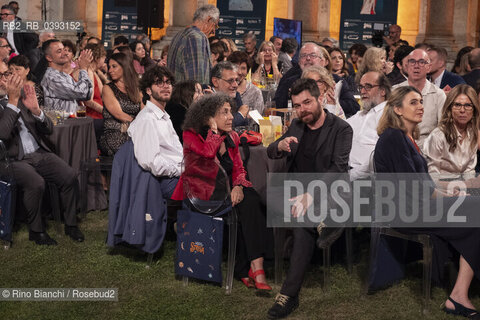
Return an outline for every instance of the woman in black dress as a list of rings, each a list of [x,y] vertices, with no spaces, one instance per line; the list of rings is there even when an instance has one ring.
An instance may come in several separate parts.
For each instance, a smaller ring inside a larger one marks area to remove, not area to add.
[[[414,174],[425,177],[424,183],[430,183],[431,179],[428,175],[428,170],[426,161],[415,142],[419,135],[417,125],[422,121],[423,113],[423,102],[421,93],[413,87],[405,86],[394,90],[386,106],[377,130],[379,137],[374,154],[375,170],[379,173],[391,173]],[[473,319],[480,319],[480,314],[475,309],[468,296],[469,287],[474,275],[480,278],[480,228],[427,228],[402,228],[400,232],[416,234],[420,233],[432,235],[435,245],[440,244],[440,248],[434,246],[434,254],[444,255],[438,249],[447,250],[449,245],[460,254],[459,271],[455,285],[449,297],[446,301],[444,311],[448,313],[464,316]],[[431,198],[449,196],[436,189],[431,188]],[[445,203],[457,198],[443,198]],[[475,199],[467,197],[465,202],[476,201]]]

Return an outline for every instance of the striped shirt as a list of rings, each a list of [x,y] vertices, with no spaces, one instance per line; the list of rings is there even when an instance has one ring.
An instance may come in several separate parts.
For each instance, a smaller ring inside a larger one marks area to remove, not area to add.
[[[167,66],[173,73],[177,82],[185,80],[195,80],[202,84],[209,84],[210,80],[210,71],[211,67],[210,56],[210,48],[208,40],[204,33],[200,31],[197,27],[193,26],[185,29],[175,35],[168,51]]]
[[[86,70],[80,70],[79,75],[79,79],[77,82],[69,75],[53,68],[49,67],[46,72],[41,82],[44,92],[44,100],[45,108],[52,108],[56,110],[62,110],[71,113],[75,113],[78,105],[77,100],[85,101],[89,99],[93,93],[93,85]]]

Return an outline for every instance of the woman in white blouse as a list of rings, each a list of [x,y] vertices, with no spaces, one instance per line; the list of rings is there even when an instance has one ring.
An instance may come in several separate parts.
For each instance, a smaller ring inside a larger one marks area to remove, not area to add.
[[[462,84],[455,87],[448,94],[443,108],[442,117],[440,121],[439,126],[432,131],[424,143],[423,150],[428,162],[428,169],[430,173],[445,175],[450,173],[450,177],[456,177],[461,176],[466,180],[475,176],[475,168],[477,161],[476,153],[478,146],[478,133],[479,101],[474,89],[468,85]]]

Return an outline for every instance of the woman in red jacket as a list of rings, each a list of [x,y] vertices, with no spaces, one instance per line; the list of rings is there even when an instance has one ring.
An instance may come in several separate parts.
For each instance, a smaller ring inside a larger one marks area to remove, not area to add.
[[[232,131],[233,114],[231,110],[235,103],[233,99],[221,93],[216,93],[203,97],[194,103],[188,110],[185,117],[183,136],[185,171],[182,175],[173,194],[172,199],[179,200],[183,199],[183,183],[188,183],[189,188],[199,197],[203,200],[211,200],[215,190],[215,181],[218,171],[218,166],[209,166],[208,162],[215,161],[221,165],[229,177],[231,189],[230,199],[232,203],[237,209],[240,228],[235,273],[247,287],[255,287],[261,290],[272,290],[266,281],[263,264],[268,242],[265,215],[261,208],[260,198],[247,179],[239,151],[239,138],[236,132]],[[198,165],[202,163],[207,165]]]

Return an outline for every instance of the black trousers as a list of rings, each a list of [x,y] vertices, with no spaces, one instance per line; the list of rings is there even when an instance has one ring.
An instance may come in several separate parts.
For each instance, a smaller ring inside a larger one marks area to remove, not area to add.
[[[63,208],[65,224],[69,226],[76,226],[76,198],[75,191],[78,183],[75,172],[68,164],[53,153],[40,149],[35,152],[27,155],[22,160],[12,162],[12,167],[16,185],[23,190],[23,203],[27,212],[27,222],[31,231],[38,232],[45,232],[45,226],[42,220],[41,209],[43,196],[45,189],[45,182],[52,182],[59,188],[62,208]]]
[[[250,268],[250,262],[258,258],[266,256],[268,249],[268,245],[273,237],[271,229],[266,229],[266,219],[264,211],[262,208],[260,196],[253,188],[243,188],[244,197],[243,201],[236,205],[239,224],[237,239],[237,254],[235,268],[235,276],[238,278],[243,278],[248,276],[248,271]]]
[[[292,297],[294,297],[298,295],[304,280],[305,274],[310,263],[315,247],[315,241],[318,234],[316,228],[293,228],[293,247],[290,259],[290,266],[285,280],[279,293]]]

